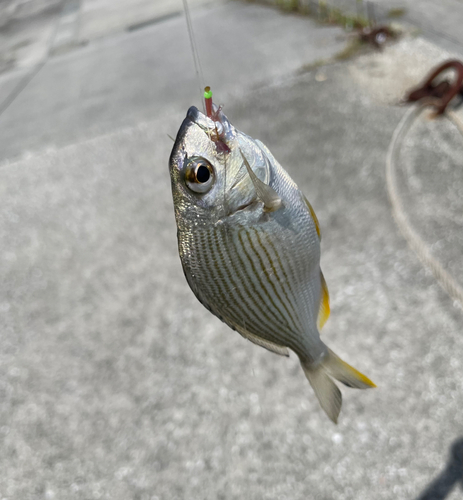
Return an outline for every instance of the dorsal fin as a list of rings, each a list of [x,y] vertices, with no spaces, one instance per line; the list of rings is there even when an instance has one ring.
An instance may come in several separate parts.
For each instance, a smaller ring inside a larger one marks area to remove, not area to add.
[[[326,282],[324,278],[323,274],[320,269],[321,281],[321,294],[319,312],[317,322],[318,329],[321,330],[328,319],[330,313],[329,294]]]
[[[304,195],[304,200],[307,206],[314,221],[316,229],[316,231],[320,240],[321,240],[321,233],[318,219],[313,208],[307,198]]]

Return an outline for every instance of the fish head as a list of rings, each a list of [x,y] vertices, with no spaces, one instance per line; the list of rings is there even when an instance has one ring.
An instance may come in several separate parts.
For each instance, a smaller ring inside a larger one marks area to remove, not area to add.
[[[212,118],[207,116],[194,107],[189,108],[187,115],[179,129],[170,158],[169,163],[174,203],[177,220],[194,220],[198,223],[205,220],[215,222],[231,216],[246,209],[258,208],[255,203],[257,199],[257,194],[251,178],[244,163],[243,156],[246,158],[252,170],[262,182],[268,183],[271,172],[271,162],[265,152],[256,141],[234,127],[220,109],[215,106]]]

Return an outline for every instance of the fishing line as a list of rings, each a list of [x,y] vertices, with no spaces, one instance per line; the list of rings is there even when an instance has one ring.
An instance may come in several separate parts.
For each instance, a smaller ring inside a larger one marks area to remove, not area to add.
[[[198,50],[194,34],[188,2],[187,0],[183,0],[183,3],[190,41],[197,79],[200,90],[200,95],[204,114],[213,120],[212,92],[209,86],[204,87],[204,78]],[[224,154],[224,184],[223,201],[225,214],[226,216],[227,210],[226,189],[227,185],[227,158]],[[219,157],[213,146],[214,143],[211,130],[207,129],[205,130],[209,137],[209,143],[211,147],[211,154],[217,158]]]
[[[200,90],[200,95],[204,114],[210,118],[212,118],[212,93],[210,87],[204,87],[204,81],[202,68],[192,26],[191,18],[187,0],[183,0],[183,2],[190,41],[195,67],[197,79]],[[227,179],[227,156],[223,154],[224,170],[224,183],[223,200],[225,215],[227,214],[227,201],[226,197]],[[206,132],[209,136],[212,155],[216,157],[220,156],[214,151],[213,142],[210,129],[207,129]],[[268,422],[265,422],[263,411],[259,401],[259,411],[263,424],[263,428],[267,430]],[[238,143],[237,138],[235,138],[236,142]]]
[[[187,0],[183,0],[183,3],[189,36],[194,62],[197,79],[198,84],[200,89],[201,102],[203,103],[203,110],[206,114],[205,103],[203,98],[204,86],[204,82],[203,73],[195,39],[191,18],[190,12]]]
[[[447,110],[447,113],[449,117],[451,120],[459,130],[463,137],[463,123],[455,112],[450,110]]]
[[[200,92],[200,100],[202,104],[203,112],[206,116],[211,117],[212,113],[212,93],[210,87],[204,87],[204,80],[203,73],[194,33],[189,6],[187,0],[182,0],[183,4],[190,42],[194,63],[197,81]],[[211,149],[212,156],[217,156],[213,144],[211,132],[208,128],[206,132],[209,137],[209,142]],[[225,192],[224,194],[224,200],[225,198]]]
[[[407,217],[401,202],[398,192],[396,176],[396,168],[395,164],[402,141],[414,122],[430,104],[424,104],[420,106],[411,108],[404,115],[394,131],[388,150],[386,160],[386,180],[388,193],[392,207],[392,213],[401,233],[409,244],[424,266],[430,269],[440,285],[452,299],[458,301],[463,309],[463,289],[444,268],[438,260],[431,253],[430,248],[413,228]],[[447,111],[444,115],[457,127],[463,138],[463,123],[457,115],[452,111]]]
[[[213,109],[212,92],[209,86],[203,87],[203,75],[199,55],[194,37],[190,14],[187,2],[187,0],[183,0],[188,29],[197,78],[198,83],[200,87],[200,94],[203,107],[203,113],[209,118],[213,120]],[[214,142],[212,136],[212,131],[208,128],[205,129],[206,133],[209,138],[209,145],[212,156],[218,159],[219,156],[214,148]],[[224,157],[224,186],[223,199],[225,216],[227,214],[226,191],[226,176],[227,170],[226,157]],[[217,121],[215,131],[218,137],[217,126]]]

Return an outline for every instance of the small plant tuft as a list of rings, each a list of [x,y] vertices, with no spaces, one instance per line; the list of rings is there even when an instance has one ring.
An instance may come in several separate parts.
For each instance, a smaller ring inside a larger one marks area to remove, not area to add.
[[[405,8],[393,8],[388,11],[388,17],[391,18],[398,18],[403,17],[406,13],[407,12]]]

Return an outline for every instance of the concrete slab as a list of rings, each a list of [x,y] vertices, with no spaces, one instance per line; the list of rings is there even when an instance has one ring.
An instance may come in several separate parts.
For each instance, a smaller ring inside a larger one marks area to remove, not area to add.
[[[25,69],[21,70],[11,71],[4,75],[0,79],[0,94],[1,96],[0,103],[10,95],[17,87],[20,83],[22,79],[28,75],[30,71],[29,69]]]
[[[343,0],[330,0],[322,3],[326,7],[335,9],[352,16],[358,15],[375,22],[382,24],[397,23],[411,27],[446,50],[459,50],[463,44],[463,33],[461,29],[461,20],[463,16],[463,4],[458,0],[448,0],[437,2],[430,0],[423,0],[419,2],[412,0],[377,0],[371,1]],[[293,8],[298,5],[302,7],[311,9],[315,16],[319,5],[318,0],[299,0],[295,2],[288,0],[259,0],[259,2],[279,8]]]
[[[119,31],[130,30],[149,23],[155,23],[164,18],[176,14],[183,15],[183,4],[181,0],[158,0],[154,2],[150,0],[116,0],[83,0],[80,15],[79,41],[84,42],[105,36]],[[225,0],[189,0],[188,5],[193,9],[203,6],[216,6]]]
[[[61,0],[6,0],[0,4],[0,73],[17,68],[28,68],[32,67],[44,59],[48,51],[50,41],[54,33],[62,6]]]
[[[0,297],[1,322],[0,374],[0,493],[5,498],[160,499],[206,498],[235,499],[422,499],[442,485],[449,500],[461,497],[458,473],[463,423],[462,315],[410,251],[393,222],[385,188],[384,161],[389,139],[404,110],[391,105],[412,77],[427,65],[420,57],[424,42],[410,40],[382,53],[288,77],[294,61],[269,70],[274,83],[249,90],[233,98],[233,88],[242,89],[243,75],[232,76],[235,87],[225,87],[227,114],[237,127],[266,143],[311,200],[323,228],[322,265],[332,298],[332,315],[322,335],[329,346],[379,384],[377,391],[359,392],[346,389],[341,424],[335,428],[322,413],[296,359],[282,359],[245,341],[202,308],[188,288],[177,256],[174,221],[167,166],[171,143],[165,132],[174,134],[188,105],[197,101],[194,90],[186,95],[172,78],[171,103],[142,115],[133,86],[131,106],[112,109],[113,128],[129,121],[115,118],[133,108],[136,121],[148,116],[149,122],[16,162],[2,163],[0,235],[8,244],[1,256]],[[456,231],[461,205],[455,198],[463,188],[458,139],[448,128],[423,123],[412,131],[404,153],[412,160],[411,210],[418,206],[413,219],[432,244],[450,234],[446,248],[462,248],[462,231]],[[89,81],[101,54],[90,64],[76,56],[53,68],[55,79],[69,81],[70,67],[81,83],[68,91],[84,106],[89,105],[81,82]],[[429,142],[437,137],[443,149],[437,168],[452,183],[433,192],[435,156],[429,156]],[[81,114],[80,128],[74,123],[59,137],[62,144],[71,137],[86,137],[97,129],[80,132],[90,118]],[[428,212],[421,212],[423,192],[429,201],[444,204],[429,226]],[[47,76],[23,104],[45,101]],[[439,253],[445,264],[458,268],[458,250]],[[102,75],[118,65],[105,62],[99,70]],[[63,128],[75,104],[57,122]],[[400,69],[394,78],[388,77],[393,61]],[[111,39],[100,48],[123,47]],[[48,105],[57,100],[57,93],[49,89]],[[261,15],[250,6],[244,18]],[[190,70],[182,83],[194,86]],[[448,188],[452,196],[436,200]],[[9,151],[22,150],[19,141]],[[143,93],[139,104],[150,102]],[[66,98],[55,105],[66,107]]]
[[[463,17],[463,4],[457,0],[446,0],[443,2],[434,2],[430,0],[415,2],[412,0],[397,0],[391,1],[381,0],[377,0],[377,4],[382,12],[386,13],[395,8],[402,8],[406,11],[400,20],[410,22],[419,28],[428,37],[438,44],[443,46],[449,50],[455,50],[463,44],[463,33],[461,29],[461,20]]]
[[[52,58],[3,115],[0,120],[0,160],[15,157],[25,153],[71,143],[126,126],[137,124],[176,109],[184,109],[192,102],[197,102],[199,93],[185,21],[181,16],[137,31],[103,39],[75,51]],[[200,9],[194,12],[193,19],[205,77],[221,101],[234,91],[240,96],[243,92],[298,70],[304,65],[333,56],[345,46],[345,36],[340,28],[316,27],[311,19],[284,15],[276,10],[253,5],[230,3],[211,9]]]

